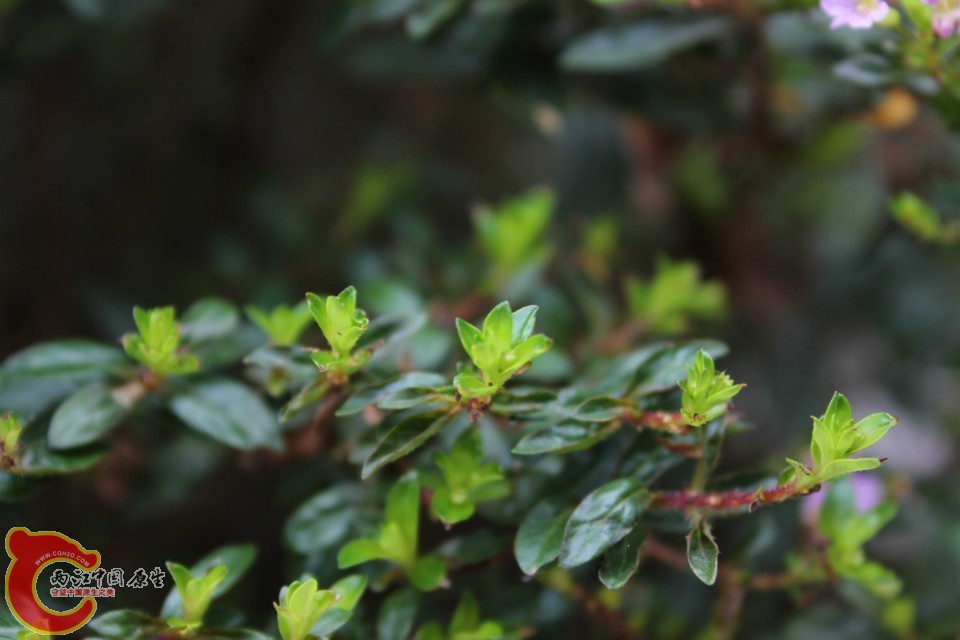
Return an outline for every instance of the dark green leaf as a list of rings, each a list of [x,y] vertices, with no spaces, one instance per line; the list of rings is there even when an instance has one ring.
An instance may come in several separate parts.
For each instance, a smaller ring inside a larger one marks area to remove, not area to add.
[[[683,461],[683,457],[662,447],[657,440],[657,437],[649,432],[644,432],[639,435],[621,463],[618,475],[633,478],[644,484],[650,483],[671,468]]]
[[[193,385],[175,394],[170,401],[170,408],[179,418],[194,429],[230,446],[241,449],[251,449],[262,446],[283,450],[277,423],[272,413],[258,396],[242,384],[224,379],[215,379]]]
[[[433,388],[449,384],[449,379],[438,374],[422,372],[411,372],[391,380],[374,384],[361,389],[352,395],[337,412],[336,416],[345,416],[358,413],[368,406],[378,403],[384,398],[403,389],[414,388]]]
[[[564,508],[554,501],[544,501],[535,506],[524,519],[518,530],[514,546],[514,553],[521,570],[532,576],[541,567],[557,558],[560,552],[564,531],[573,508]]]
[[[402,343],[419,330],[427,321],[427,315],[419,312],[412,315],[403,315],[381,316],[372,321],[368,324],[367,329],[357,342],[354,350],[367,349],[379,344],[380,346],[373,355],[371,361],[378,359],[382,354],[390,352],[393,345]]]
[[[165,626],[159,621],[137,611],[127,610],[115,610],[96,615],[89,623],[89,627],[107,640],[136,640],[154,638],[162,632]]]
[[[28,497],[36,490],[43,485],[35,479],[31,479],[21,474],[0,471],[0,502],[18,502]],[[5,610],[0,606],[0,612]]]
[[[632,395],[643,395],[651,393],[676,389],[678,381],[685,378],[687,370],[699,351],[703,349],[715,360],[726,354],[729,350],[722,342],[709,340],[699,340],[681,345],[665,347],[653,356],[643,361],[634,373],[630,391]]]
[[[218,629],[206,629],[203,634],[198,637],[197,640],[273,640],[272,636],[256,631],[248,629]],[[150,640],[156,640],[156,636],[151,636]]]
[[[605,484],[588,495],[577,507],[567,523],[560,552],[559,563],[562,568],[576,567],[594,558],[627,535],[636,525],[640,516],[649,502],[649,495],[644,487],[632,479],[622,478]]]
[[[838,77],[857,85],[865,87],[880,87],[894,82],[900,74],[885,56],[869,53],[861,53],[835,64],[834,72]]]
[[[391,429],[380,442],[364,463],[361,475],[364,479],[386,464],[405,456],[420,446],[439,431],[450,419],[450,414],[422,413],[407,417]]]
[[[609,589],[616,590],[622,588],[637,570],[639,565],[646,533],[643,528],[638,526],[631,531],[628,535],[606,551],[599,574],[600,581]]]
[[[298,381],[302,384],[307,384],[315,378],[317,373],[317,368],[312,362],[307,351],[299,348],[288,348],[264,345],[258,348],[244,358],[244,363],[253,367],[257,367],[269,371],[279,370],[285,372],[292,381]]]
[[[406,640],[413,626],[421,595],[413,589],[406,588],[395,592],[388,596],[381,607],[378,617],[377,626],[377,640]]]
[[[97,440],[117,424],[128,411],[119,404],[112,394],[110,389],[102,386],[95,386],[81,389],[68,398],[56,411],[52,417],[48,433],[48,441],[52,448],[70,448],[90,443]]]
[[[345,483],[335,486],[312,497],[295,510],[288,520],[284,529],[284,537],[288,546],[297,552],[306,554],[329,548],[343,541],[350,530],[354,518],[366,495],[366,489],[360,484]]]
[[[465,0],[423,0],[417,6],[417,10],[408,17],[407,24],[407,31],[414,39],[422,39],[428,37],[453,18],[463,4]]]
[[[305,386],[286,404],[281,408],[279,418],[282,423],[286,423],[298,414],[302,412],[318,402],[325,396],[329,389],[329,383],[325,376],[318,376]]]
[[[0,369],[0,408],[30,415],[40,412],[50,404],[88,383],[105,380],[109,376],[122,374],[134,366],[119,348],[78,340],[64,340],[30,347],[9,357]]]
[[[711,533],[709,523],[699,518],[694,524],[693,528],[687,537],[687,554],[688,562],[694,574],[703,582],[708,585],[713,585],[717,579],[719,549]]]
[[[491,410],[496,413],[512,415],[537,411],[556,400],[556,394],[550,390],[513,388],[502,390],[495,396]]]
[[[195,344],[192,349],[194,354],[199,358],[202,370],[206,371],[238,363],[247,355],[263,344],[263,337],[259,330],[251,325],[242,325],[235,330],[225,335],[213,337]]]
[[[587,399],[568,412],[570,417],[577,420],[587,422],[607,422],[618,418],[623,412],[623,407],[621,402],[614,398],[604,397],[600,396]]]
[[[65,340],[36,345],[10,356],[3,364],[2,370],[5,376],[24,378],[58,379],[63,378],[86,380],[105,376],[115,372],[128,362],[123,352],[118,348],[81,340]]]
[[[566,422],[546,428],[528,435],[521,439],[512,449],[512,453],[519,455],[530,455],[546,453],[552,453],[561,454],[586,449],[605,439],[617,431],[622,426],[618,423],[612,423],[600,426],[575,422]]]
[[[107,451],[106,447],[100,443],[96,443],[61,451],[51,450],[43,440],[26,445],[21,461],[21,466],[26,473],[40,475],[72,473],[84,470],[93,466],[103,458]]]
[[[577,38],[563,52],[560,63],[566,70],[593,72],[621,72],[645,67],[661,61],[680,51],[721,37],[731,30],[733,24],[729,19],[714,17],[696,19],[688,16],[681,20],[646,20],[642,22],[609,26]]]
[[[229,302],[220,298],[211,297],[200,300],[193,304],[184,314],[181,319],[181,336],[184,341],[194,343],[224,336],[232,331],[238,326],[240,317],[238,310]]]
[[[323,613],[311,629],[310,634],[317,637],[324,638],[328,636],[340,628],[349,621],[352,616],[352,611],[341,609],[335,606]]]
[[[480,529],[460,537],[449,538],[437,550],[444,558],[453,559],[460,563],[469,564],[478,563],[496,556],[515,540],[515,535],[496,534],[486,529]]]
[[[392,392],[378,402],[376,406],[379,408],[392,411],[406,409],[438,400],[438,389],[432,388],[413,387],[396,390]],[[453,394],[453,388],[449,387],[444,389],[451,397]]]
[[[25,629],[14,617],[8,608],[4,606],[0,606],[0,638],[7,640],[15,640],[16,636]]]

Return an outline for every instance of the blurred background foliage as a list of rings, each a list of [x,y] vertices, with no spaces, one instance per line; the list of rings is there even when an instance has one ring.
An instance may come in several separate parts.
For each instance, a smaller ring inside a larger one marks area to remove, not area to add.
[[[956,454],[960,423],[960,265],[956,249],[923,243],[896,225],[887,202],[902,190],[921,194],[949,222],[960,209],[960,151],[951,113],[924,77],[892,67],[882,33],[829,29],[811,2],[768,2],[733,10],[701,11],[642,2],[605,9],[582,0],[340,0],[327,2],[247,0],[3,0],[0,17],[0,355],[62,335],[116,339],[132,327],[130,307],[175,304],[179,309],[212,292],[240,304],[293,303],[307,290],[334,292],[353,282],[373,316],[428,305],[437,323],[417,335],[411,356],[421,368],[438,364],[453,345],[452,318],[491,296],[540,305],[543,330],[567,347],[606,336],[627,316],[637,325],[615,341],[664,332],[722,338],[732,347],[724,368],[751,385],[737,403],[756,428],[729,438],[721,469],[732,470],[793,454],[808,435],[808,418],[840,387],[863,413],[888,409],[902,421],[884,443],[887,487],[904,502],[899,515],[871,547],[871,554],[901,575],[916,604],[922,638],[960,635],[960,500]],[[304,460],[284,475],[251,473],[249,459],[206,447],[184,434],[154,451],[122,442],[81,482],[57,482],[41,499],[0,509],[4,528],[23,521],[97,540],[116,566],[160,565],[170,557],[192,560],[224,542],[252,540],[260,546],[258,577],[240,590],[264,603],[301,564],[280,546],[282,525],[294,506],[331,479]],[[784,624],[784,596],[751,595],[740,632],[742,638],[871,638],[871,623],[816,599]],[[663,569],[656,591],[642,591],[640,608],[661,637],[689,637],[688,618],[702,619],[710,589]],[[507,202],[516,224],[499,230],[483,207]],[[694,261],[709,284],[701,286],[684,260]],[[669,286],[648,284],[656,272],[674,278]],[[786,508],[758,519],[796,519]],[[668,295],[686,290],[682,311]]]

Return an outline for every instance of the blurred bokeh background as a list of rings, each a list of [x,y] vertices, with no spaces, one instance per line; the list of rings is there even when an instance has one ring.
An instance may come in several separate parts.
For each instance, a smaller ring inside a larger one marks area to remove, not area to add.
[[[449,16],[415,10],[414,1],[211,0],[3,0],[0,4],[0,357],[39,341],[72,335],[113,340],[131,327],[132,305],[188,304],[213,293],[240,304],[292,302],[308,291],[334,292],[353,282],[366,308],[382,313],[413,299],[455,309],[475,290],[485,259],[470,213],[481,203],[497,203],[539,184],[554,188],[558,205],[547,233],[553,251],[546,267],[501,289],[515,301],[540,303],[545,331],[567,343],[611,329],[629,310],[623,287],[628,276],[651,277],[659,256],[692,261],[728,291],[728,313],[720,320],[697,324],[689,334],[721,338],[732,347],[722,366],[750,386],[736,403],[755,428],[729,439],[722,466],[731,470],[796,454],[809,435],[809,415],[820,413],[834,389],[844,390],[859,415],[886,409],[902,419],[877,455],[890,457],[883,476],[890,492],[904,500],[900,515],[872,551],[903,577],[930,638],[960,634],[960,498],[956,457],[960,417],[960,253],[919,242],[891,219],[888,200],[905,189],[924,195],[949,218],[960,206],[960,144],[931,102],[857,66],[855,57],[878,46],[877,34],[827,29],[825,19],[803,2],[747,20],[706,17],[696,33],[666,35],[630,31],[631,10],[610,13],[581,0],[483,0],[458,4]],[[136,545],[194,553],[228,535],[259,537],[228,518],[222,530],[208,533],[172,526],[166,543],[149,536],[158,514],[130,528],[144,535]],[[124,498],[83,495],[105,513],[120,513]],[[559,311],[572,302],[591,311],[577,316]],[[256,493],[255,480],[221,477]],[[801,628],[774,637],[809,637]]]

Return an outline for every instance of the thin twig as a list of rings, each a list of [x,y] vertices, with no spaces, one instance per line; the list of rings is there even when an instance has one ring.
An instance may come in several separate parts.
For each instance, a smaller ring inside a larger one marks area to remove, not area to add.
[[[809,488],[802,488],[793,483],[769,489],[759,488],[753,491],[735,490],[723,492],[702,492],[687,490],[653,492],[650,507],[654,509],[669,509],[687,512],[697,509],[706,509],[714,511],[732,511],[747,508],[751,511],[757,507],[780,502],[819,491],[819,485]]]
[[[288,450],[296,457],[310,457],[320,452],[324,448],[327,433],[333,422],[336,412],[346,401],[350,395],[341,385],[332,388],[317,408],[309,425],[296,433],[291,435]]]
[[[622,417],[625,421],[635,426],[639,429],[647,429],[666,432],[677,435],[683,435],[691,433],[695,428],[688,424],[686,419],[679,412],[652,411],[628,409],[623,412]]]

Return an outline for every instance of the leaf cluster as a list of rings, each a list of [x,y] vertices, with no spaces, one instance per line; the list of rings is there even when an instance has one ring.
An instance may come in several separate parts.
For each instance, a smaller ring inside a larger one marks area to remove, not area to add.
[[[509,302],[504,301],[493,308],[486,317],[481,329],[458,317],[456,321],[457,330],[464,349],[481,375],[465,371],[458,374],[454,380],[454,385],[461,398],[468,399],[476,398],[487,399],[499,391],[510,378],[520,372],[536,358],[549,350],[553,341],[543,334],[533,334],[538,307],[528,306],[512,312]]]

